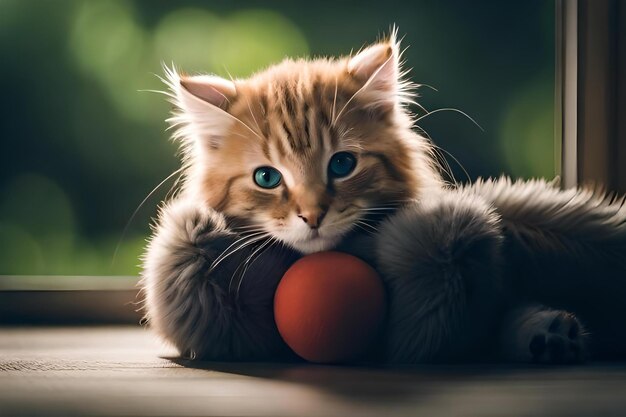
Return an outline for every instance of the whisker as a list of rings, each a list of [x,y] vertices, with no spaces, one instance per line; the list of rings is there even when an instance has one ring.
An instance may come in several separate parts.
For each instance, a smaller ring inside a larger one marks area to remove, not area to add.
[[[372,207],[368,208],[363,208],[359,210],[363,211],[367,211],[365,212],[374,211],[379,211],[390,210],[394,210],[397,208],[395,207]]]
[[[247,136],[238,132],[233,132],[229,133],[232,134],[232,135],[244,138],[249,139],[249,136]]]
[[[255,238],[267,232],[264,231],[255,231],[248,233],[244,234],[245,232],[232,243],[223,251],[221,255],[227,253],[230,248],[242,242],[244,242],[252,238]],[[219,256],[214,262],[214,263],[219,261],[220,257]]]
[[[259,132],[262,136],[262,130],[259,125],[252,111],[250,103],[248,99],[246,97],[246,103],[250,114]]]
[[[240,271],[242,271],[245,266],[245,261],[243,261],[238,264],[236,269],[233,272],[229,281],[228,291],[232,293],[232,284],[235,277]],[[249,242],[245,245],[247,246],[251,244],[257,243],[259,241],[264,239],[262,237],[261,239],[257,239],[252,242]]]
[[[176,179],[168,191],[166,195],[164,200],[170,200],[168,199],[173,198],[177,195],[177,191],[180,191],[180,188],[178,186],[181,181],[183,177],[183,173],[181,172],[179,176]]]
[[[258,231],[267,230],[262,225],[258,224],[241,224],[232,226],[233,231],[240,231],[244,233],[247,233],[253,231]]]
[[[422,86],[425,87],[429,88],[434,91],[437,92],[439,92],[439,90],[433,86],[432,86],[428,84],[426,84],[420,83],[419,86],[422,87]]]
[[[325,226],[327,228],[335,228],[339,225],[341,225],[345,223],[353,223],[346,220],[353,214],[357,212],[353,212],[351,213],[350,213],[345,216],[330,223],[326,223]]]
[[[139,92],[146,92],[159,94],[164,95],[170,98],[175,98],[175,96],[171,93],[167,91],[158,90],[150,89],[140,89],[136,91]]]
[[[364,210],[373,209],[395,209],[399,207],[400,205],[405,203],[415,201],[412,199],[405,199],[401,200],[395,200],[384,203],[379,203],[378,205],[374,206],[359,207],[359,208]]]
[[[362,230],[370,235],[374,236],[376,234],[370,230],[367,229],[360,224],[361,223],[356,222],[355,221],[354,226]]]
[[[265,229],[261,226],[257,225],[240,225],[242,226],[237,226],[233,227],[233,230],[238,231],[246,232],[255,231],[261,231]]]
[[[272,236],[264,242],[256,249],[252,253],[245,262],[245,266],[238,283],[236,293],[238,295],[240,291],[240,288],[246,273],[251,265],[269,248],[276,238]],[[229,287],[230,290],[230,284]]]
[[[407,198],[409,199],[395,200],[389,201],[388,203],[384,204],[381,205],[384,206],[395,206],[399,207],[405,204],[409,203],[413,203],[418,200],[414,199],[416,198]]]
[[[251,260],[256,253],[257,253],[271,241],[274,237],[270,237],[270,239],[263,242],[257,247],[253,250],[251,254],[242,262],[240,264],[231,277],[229,284],[229,292],[232,292],[232,285],[237,271],[241,270],[242,271],[239,277],[239,280],[235,294],[238,296],[241,284],[246,273],[249,267],[254,261],[251,262]]]
[[[416,123],[425,118],[436,113],[447,111],[455,112],[459,113],[464,116],[468,119],[474,124],[482,131],[484,132],[484,129],[471,117],[466,113],[458,109],[454,108],[441,108],[429,112],[426,114],[414,120],[415,124]]]
[[[461,168],[465,175],[468,181],[472,181],[471,180],[469,173],[456,157],[448,151],[443,148],[437,146],[438,149],[445,153],[451,158],[452,158],[457,165]]]
[[[332,107],[331,120],[331,126],[334,125],[335,116],[336,104],[337,95],[338,89],[338,80],[336,76],[335,79],[335,86],[333,103]]]
[[[242,243],[247,243],[252,240],[253,240],[263,234],[264,232],[260,231],[258,232],[250,233],[242,236],[237,239],[232,243],[215,259],[211,265],[211,268],[215,268],[223,259],[230,255],[229,250],[234,247]],[[241,248],[237,248],[233,253],[240,249]]]
[[[422,105],[416,101],[412,100],[407,100],[407,102],[416,106],[421,110],[425,112],[426,114],[430,112]]]
[[[342,108],[336,118],[330,123],[332,128],[339,120],[343,112],[346,108],[358,94],[365,90],[369,86],[373,79],[375,79],[378,74],[387,64],[390,60],[394,58],[392,54],[372,75],[365,84],[354,93]]]
[[[440,149],[434,142],[432,138],[428,132],[423,128],[419,126],[415,126],[419,131],[419,133],[425,135],[429,139],[431,147],[430,152],[433,158],[437,165],[437,167],[441,169],[455,185],[458,184],[451,167],[444,155],[439,151]]]
[[[124,239],[132,222],[135,218],[139,211],[151,196],[164,184],[174,176],[183,171],[186,167],[181,167],[169,175],[164,179],[155,187],[151,190],[148,194],[140,203],[134,211],[127,222],[123,230],[120,238],[116,246],[112,259],[111,266],[115,265],[116,259],[120,246]]]
[[[226,72],[228,75],[231,82],[233,82],[233,84],[235,84],[235,80],[234,78],[228,69],[225,64],[223,64],[223,68]]]
[[[267,232],[256,232],[238,239],[225,249],[213,262],[209,268],[209,272],[210,271],[214,270],[221,262],[235,253],[255,242],[261,240],[267,236]],[[229,249],[234,246],[239,244],[239,246],[229,252]]]
[[[365,220],[367,219],[362,218],[361,219],[357,219],[357,223],[358,222],[377,231],[379,230],[372,224],[367,222],[369,221]]]
[[[458,185],[458,182],[449,163],[440,148],[435,145],[433,145],[431,149],[432,156],[434,160],[443,173],[447,175],[447,177],[454,183],[452,184]]]
[[[452,168],[443,154],[444,153],[448,155],[459,167],[463,172],[468,182],[471,182],[471,178],[468,172],[465,168],[455,156],[451,153],[445,149],[435,144],[432,138],[425,129],[419,126],[414,126],[429,139],[434,152],[437,152],[442,161],[445,163],[445,167],[441,166],[442,170],[448,175],[455,185],[458,185],[458,182],[455,177]]]
[[[348,127],[338,128],[337,130],[338,136],[342,137],[340,138],[343,139],[354,139],[354,138],[347,136],[354,130],[354,126],[350,126],[352,127]]]
[[[235,278],[239,272],[239,271],[243,270],[244,266],[244,264],[242,261],[233,272],[233,273],[230,278],[228,288],[228,293],[232,293],[232,285],[235,279]]]
[[[368,228],[374,233],[378,232],[378,229],[375,227],[368,223],[363,220],[358,220],[354,223]]]
[[[441,154],[444,153],[450,157],[459,167],[463,172],[468,182],[471,182],[471,178],[468,172],[458,159],[451,153],[445,149],[435,144],[431,139],[431,144],[434,150],[440,152],[440,153],[440,157],[445,161],[450,171],[449,174],[455,181],[451,166],[448,163],[444,155]]]

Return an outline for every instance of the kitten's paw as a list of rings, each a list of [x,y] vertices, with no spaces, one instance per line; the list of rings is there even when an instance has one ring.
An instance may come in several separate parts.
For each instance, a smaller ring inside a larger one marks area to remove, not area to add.
[[[145,297],[144,306],[146,320],[155,331],[178,348],[181,354],[187,358],[231,360],[263,360],[282,357],[289,352],[276,329],[273,314],[273,295],[280,279],[293,260],[292,254],[279,247],[270,247],[258,253],[255,259],[246,264],[249,254],[256,249],[247,247],[223,257],[225,251],[231,251],[239,236],[228,228],[225,217],[217,211],[183,200],[176,200],[165,206],[162,210],[152,239],[144,256],[142,287]]]
[[[512,326],[503,333],[503,337],[509,340],[504,340],[505,354],[509,359],[527,362],[556,364],[577,363],[582,362],[585,358],[588,343],[587,335],[578,319],[571,313],[560,310],[553,310],[537,307],[517,311],[517,317],[512,319],[507,325]]]
[[[454,190],[407,206],[380,224],[376,245],[376,262],[387,287],[390,303],[387,328],[387,358],[393,363],[416,363],[438,360],[467,359],[483,346],[481,342],[492,335],[501,292],[500,271],[500,247],[503,239],[498,216],[489,205],[476,196],[462,190]]]
[[[186,200],[177,200],[170,203],[161,210],[159,222],[151,249],[155,250],[158,245],[163,251],[164,256],[175,256],[182,259],[177,259],[178,262],[169,262],[169,264],[176,264],[201,254],[211,261],[216,257],[231,243],[236,239],[237,235],[228,229],[225,218],[221,213]]]
[[[546,322],[549,322],[547,329],[543,328],[536,329],[537,333],[532,338],[528,346],[533,362],[546,363],[573,363],[583,361],[586,344],[581,325],[578,320],[573,314],[562,311],[551,311],[549,312],[543,312],[546,316]]]

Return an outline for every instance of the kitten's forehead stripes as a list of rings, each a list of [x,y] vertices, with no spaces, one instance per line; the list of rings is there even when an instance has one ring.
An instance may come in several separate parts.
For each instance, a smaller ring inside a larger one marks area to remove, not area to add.
[[[268,100],[266,94],[261,94],[259,98],[259,104],[262,115],[261,129],[263,138],[267,141],[271,134],[270,123],[268,119]]]
[[[270,145],[268,140],[264,140],[261,144],[262,151],[265,157],[266,158],[271,161],[273,159],[272,158],[270,150]]]
[[[310,147],[310,144],[303,136],[301,119],[299,117],[301,103],[296,96],[297,91],[293,90],[285,89],[284,94],[284,107],[281,109],[283,113],[282,116],[284,125],[289,136],[290,143],[294,151],[303,153],[306,148]]]
[[[311,149],[311,142],[312,142],[310,134],[309,123],[309,114],[307,102],[304,99],[302,102],[301,113],[299,117],[302,121],[302,128],[303,138],[306,142],[306,147]]]
[[[263,135],[266,140],[272,140],[272,135],[277,136],[276,140],[283,141],[277,145],[281,155],[284,156],[287,149],[299,155],[310,153],[314,148],[322,146],[328,149],[337,146],[338,137],[332,132],[324,132],[331,129],[330,115],[332,102],[327,99],[333,96],[321,86],[321,81],[317,80],[311,84],[302,79],[279,82],[274,81],[258,99],[259,104],[263,112]]]

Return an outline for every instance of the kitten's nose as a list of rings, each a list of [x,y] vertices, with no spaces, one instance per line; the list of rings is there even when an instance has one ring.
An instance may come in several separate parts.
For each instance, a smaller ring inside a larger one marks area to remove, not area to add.
[[[318,209],[320,210],[312,210],[304,211],[298,214],[298,217],[302,219],[311,229],[318,229],[323,219],[326,214],[326,210]]]

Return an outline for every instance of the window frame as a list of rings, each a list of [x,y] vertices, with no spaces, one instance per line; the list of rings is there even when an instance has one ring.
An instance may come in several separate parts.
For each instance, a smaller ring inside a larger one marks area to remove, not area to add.
[[[13,276],[5,275],[0,277],[0,325],[47,324],[92,324],[96,323],[117,324],[138,324],[141,319],[141,302],[138,285],[138,278],[134,276]]]
[[[555,140],[558,158],[557,164],[562,177],[562,185],[566,188],[582,185],[602,186],[621,193],[626,192],[626,118],[618,115],[626,115],[626,77],[619,77],[619,74],[626,74],[626,5],[617,0],[556,0],[556,45]]]

